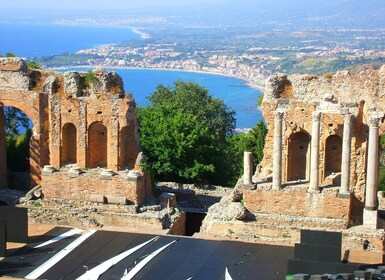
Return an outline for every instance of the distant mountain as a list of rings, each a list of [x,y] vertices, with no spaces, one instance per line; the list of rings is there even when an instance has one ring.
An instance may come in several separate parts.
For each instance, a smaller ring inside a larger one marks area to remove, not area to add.
[[[275,29],[332,28],[385,28],[385,1],[381,0],[337,0],[333,1],[323,0],[276,0],[272,1],[262,0],[239,0],[235,1],[231,0],[225,0],[221,5],[217,3],[214,5],[207,4],[194,7],[189,7],[189,11],[178,8],[179,17],[177,16],[170,20],[176,23],[208,25],[225,25],[249,27],[253,26],[260,29]]]
[[[347,28],[352,29],[368,29],[385,28],[385,0],[263,0],[210,0],[204,1],[192,0],[189,5],[179,4],[174,6],[166,5],[162,8],[158,5],[151,8],[121,9],[85,10],[54,10],[50,11],[44,10],[24,10],[20,9],[3,11],[0,22],[9,20],[17,22],[24,21],[36,22],[43,21],[53,21],[59,19],[97,18],[110,19],[144,18],[151,17],[160,17],[165,20],[165,26],[184,27],[250,27],[259,30],[282,30]],[[138,20],[138,26],[143,24]],[[162,27],[160,24],[155,27]]]

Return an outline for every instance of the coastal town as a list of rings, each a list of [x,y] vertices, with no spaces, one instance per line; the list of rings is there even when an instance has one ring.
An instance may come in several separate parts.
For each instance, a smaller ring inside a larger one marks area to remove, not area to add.
[[[141,29],[136,27],[131,30],[140,36],[142,40],[130,40],[116,44],[108,44],[80,50],[73,54],[66,54],[37,58],[37,61],[46,67],[77,66],[92,66],[161,69],[211,73],[235,77],[247,81],[250,86],[263,89],[265,79],[270,75],[278,72],[320,75],[324,73],[334,73],[340,69],[354,69],[358,66],[367,65],[374,67],[385,62],[385,51],[380,45],[385,39],[385,30],[376,31],[366,30],[351,30],[339,29],[331,31],[313,31],[293,32],[285,34],[281,32],[263,33],[235,36],[232,43],[208,36],[211,42],[205,42],[197,39],[191,30],[187,32],[188,38],[178,38],[178,32],[172,35],[160,33],[158,31]],[[324,37],[328,42],[312,39],[317,37]],[[311,38],[304,41],[303,36]],[[350,43],[353,38],[354,44]]]

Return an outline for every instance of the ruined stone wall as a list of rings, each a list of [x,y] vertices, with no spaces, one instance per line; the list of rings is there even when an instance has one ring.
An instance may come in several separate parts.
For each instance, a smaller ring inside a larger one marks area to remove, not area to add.
[[[339,198],[337,190],[335,188],[324,192],[320,195],[308,193],[306,187],[288,187],[281,191],[269,191],[261,189],[244,191],[244,204],[247,209],[253,213],[264,213],[280,215],[281,214],[305,217],[318,218],[341,219],[345,221],[345,228],[349,224],[350,216],[351,198]]]
[[[58,171],[51,174],[43,175],[43,180],[44,196],[48,198],[63,198],[75,200],[85,200],[92,201],[99,197],[101,202],[117,204],[126,204],[123,200],[127,199],[127,204],[131,204],[139,205],[146,197],[145,178],[143,175],[136,178],[128,178],[123,174],[111,176],[107,178],[103,178],[100,173],[96,171],[85,172],[76,176],[74,176],[65,171]],[[104,197],[105,201],[101,198]]]
[[[294,75],[288,76],[281,74],[275,75],[267,79],[262,106],[263,114],[269,130],[264,151],[264,158],[261,164],[261,168],[257,175],[259,181],[270,177],[272,172],[274,120],[274,110],[280,110],[284,111],[283,126],[283,141],[282,174],[283,182],[289,181],[288,172],[290,168],[290,151],[289,147],[291,139],[296,132],[303,132],[311,137],[312,131],[312,112],[322,107],[320,132],[319,181],[325,185],[329,184],[326,178],[328,174],[327,169],[332,164],[329,159],[340,160],[327,145],[333,137],[342,139],[344,118],[340,111],[341,107],[353,114],[351,153],[351,180],[350,189],[359,200],[363,201],[365,188],[366,152],[366,143],[368,135],[368,113],[375,111],[385,111],[385,65],[379,70],[368,70],[356,75],[351,75],[345,71],[341,71],[330,77],[326,75],[319,77],[307,75]],[[325,95],[333,95],[334,101],[329,104],[323,100]],[[379,131],[384,131],[385,126],[383,124]]]
[[[63,180],[56,175],[51,178],[42,179],[42,167],[49,164],[58,169],[68,164],[72,164],[84,169],[88,168],[101,167],[116,171],[134,168],[139,151],[135,110],[135,103],[130,95],[125,94],[122,80],[115,72],[107,72],[102,69],[96,69],[91,72],[70,72],[62,73],[50,71],[29,69],[24,61],[19,58],[0,58],[0,106],[13,106],[25,112],[33,122],[33,135],[30,141],[31,186],[40,184],[44,186],[47,182],[47,195],[55,197],[61,193],[63,198],[74,198],[75,193],[91,192],[92,185],[96,188],[94,180],[87,180],[88,176],[80,176],[77,180]],[[137,202],[144,200],[147,183],[144,179],[137,182],[128,184],[121,182],[114,176],[110,183],[102,182],[101,191],[105,193],[111,192],[120,195],[127,194],[127,199]],[[0,175],[6,172],[5,156],[0,158]],[[73,190],[61,191],[64,182]],[[1,141],[0,153],[4,146]],[[85,195],[80,195],[78,199],[83,199]],[[92,131],[93,127],[97,127],[96,131]],[[4,124],[0,127],[3,131]]]

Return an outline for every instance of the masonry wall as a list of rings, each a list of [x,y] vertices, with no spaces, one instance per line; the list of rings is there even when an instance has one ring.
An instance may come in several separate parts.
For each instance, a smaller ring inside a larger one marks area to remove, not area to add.
[[[268,132],[264,152],[264,157],[261,163],[260,168],[256,175],[258,181],[264,180],[270,177],[272,173],[274,138],[273,140],[274,126],[274,110],[284,110],[283,126],[282,179],[285,183],[292,179],[292,167],[299,164],[289,161],[294,158],[290,151],[290,141],[294,134],[301,132],[309,135],[311,140],[312,130],[312,112],[322,104],[325,95],[331,95],[340,106],[348,109],[353,116],[352,125],[350,189],[358,200],[363,202],[365,190],[366,170],[366,143],[368,136],[368,115],[373,111],[385,111],[385,65],[379,70],[368,70],[356,75],[351,75],[346,71],[341,71],[332,76],[323,76],[319,77],[307,75],[292,75],[288,76],[280,74],[267,78],[262,107],[263,114],[268,126]],[[322,187],[334,183],[329,180],[328,175],[339,172],[340,148],[335,144],[342,140],[344,117],[337,111],[332,113],[326,109],[321,115],[320,130],[319,171],[319,180]],[[309,173],[310,164],[306,162],[306,174]],[[385,128],[383,124],[379,131]],[[305,181],[309,179],[307,175]]]
[[[124,198],[128,199],[128,204],[140,205],[150,194],[146,192],[145,183],[146,185],[145,177],[141,176],[136,179],[129,180],[122,175],[115,175],[108,179],[104,179],[100,178],[100,172],[86,172],[72,178],[66,171],[58,171],[48,175],[44,175],[43,180],[44,184],[43,189],[45,198],[61,198],[75,200],[90,200],[91,195],[104,196],[107,203],[109,197],[111,198],[109,202],[119,200],[120,202]]]
[[[300,187],[292,186],[279,191],[275,191],[259,189],[255,190],[244,190],[244,204],[247,209],[253,213],[264,213],[280,215],[282,214],[287,215],[315,218],[344,219],[347,227],[350,220],[350,216],[351,198],[339,198],[337,189],[331,189],[320,194],[314,194],[308,193],[306,187]]]

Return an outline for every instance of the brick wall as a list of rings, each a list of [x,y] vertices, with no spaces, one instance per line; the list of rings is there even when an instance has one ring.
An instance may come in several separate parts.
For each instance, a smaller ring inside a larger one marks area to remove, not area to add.
[[[51,198],[60,198],[76,200],[88,200],[90,195],[102,195],[108,198],[108,196],[123,197],[127,198],[129,204],[141,204],[145,198],[151,194],[146,192],[146,183],[145,176],[138,177],[138,180],[127,180],[124,176],[118,175],[113,176],[109,179],[101,179],[99,172],[88,172],[80,174],[78,177],[70,177],[66,171],[58,171],[48,175],[43,175],[43,191],[44,197]]]
[[[308,193],[306,187],[288,187],[282,190],[276,191],[259,189],[255,190],[244,190],[243,194],[245,207],[253,213],[264,213],[286,215],[292,215],[304,217],[326,218],[345,219],[347,224],[350,219],[351,198],[339,198],[337,195],[337,190],[333,190],[325,191],[319,194],[314,194]]]

